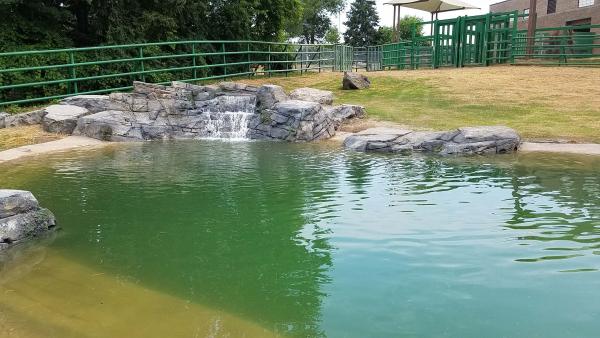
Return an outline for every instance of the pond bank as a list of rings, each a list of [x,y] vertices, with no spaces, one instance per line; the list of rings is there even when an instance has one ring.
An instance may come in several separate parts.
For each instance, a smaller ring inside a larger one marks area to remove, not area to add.
[[[85,149],[108,145],[112,142],[105,142],[85,137],[77,136],[70,136],[59,140],[49,142],[23,146],[3,151],[0,152],[0,163],[21,159],[27,157],[46,154],[55,152],[79,149]]]

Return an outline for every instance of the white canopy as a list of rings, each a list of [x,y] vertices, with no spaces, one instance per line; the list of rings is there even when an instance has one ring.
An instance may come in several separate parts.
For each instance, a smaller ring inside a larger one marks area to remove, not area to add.
[[[481,9],[478,7],[470,4],[463,1],[455,0],[391,0],[385,3],[387,5],[393,5],[425,11],[431,13],[435,13],[451,11],[457,10],[474,9]]]

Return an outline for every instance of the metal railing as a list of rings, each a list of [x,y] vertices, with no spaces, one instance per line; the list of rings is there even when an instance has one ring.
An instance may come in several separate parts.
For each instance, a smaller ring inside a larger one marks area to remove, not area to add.
[[[96,94],[129,90],[134,80],[163,84],[173,81],[197,82],[247,76],[269,76],[281,74],[333,71],[409,69],[450,67],[485,66],[496,64],[521,64],[587,66],[600,66],[600,25],[583,25],[537,29],[535,37],[529,39],[525,31],[517,30],[518,20],[526,15],[515,12],[508,12],[425,22],[420,25],[432,25],[432,35],[418,36],[414,27],[411,40],[383,45],[355,48],[344,45],[295,44],[253,41],[182,41],[48,50],[11,52],[0,53],[0,106],[51,100],[79,94]],[[533,38],[533,48],[527,43]]]
[[[320,45],[298,44],[251,41],[180,41],[48,50],[10,52],[0,53],[0,106],[38,102],[82,94],[98,94],[132,89],[131,82],[136,80],[164,84],[174,81],[195,82],[246,76],[282,74],[314,72],[351,70],[352,60],[352,47],[338,45]]]
[[[534,37],[529,38],[526,31],[518,31],[513,38],[512,44],[513,64],[543,65],[564,66],[600,66],[600,25],[579,25],[577,26],[569,26],[545,28],[537,29]],[[533,39],[532,47],[527,43]]]

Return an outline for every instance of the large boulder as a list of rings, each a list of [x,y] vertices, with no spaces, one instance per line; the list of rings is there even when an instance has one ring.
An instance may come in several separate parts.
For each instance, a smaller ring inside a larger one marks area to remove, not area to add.
[[[326,91],[317,89],[309,88],[300,88],[293,90],[290,94],[290,99],[295,100],[314,102],[319,103],[323,105],[332,105],[334,100],[334,94],[330,91]]]
[[[11,116],[8,113],[0,112],[0,129],[6,128],[5,127],[5,119],[9,116]]]
[[[289,98],[281,86],[273,85],[264,85],[258,88],[257,95],[257,108],[260,110],[268,109],[272,109],[276,104],[280,102],[287,101]]]
[[[48,132],[66,134],[71,135],[77,124],[78,119],[81,117],[89,114],[88,109],[72,105],[60,104],[62,105],[52,105],[44,109],[46,113],[43,119],[42,124],[43,129]]]
[[[44,109],[24,113],[11,115],[4,118],[4,123],[6,128],[32,125],[41,124],[42,120],[46,113]]]
[[[0,190],[0,250],[4,249],[13,244],[28,238],[34,237],[53,229],[56,225],[56,221],[54,215],[48,210],[40,207],[38,202],[30,192],[18,190]]]
[[[353,90],[366,89],[370,87],[370,82],[368,78],[364,75],[359,73],[351,72],[345,72],[343,79],[343,90]]]
[[[327,108],[335,125],[336,130],[346,121],[357,119],[361,119],[366,116],[366,112],[365,108],[361,106],[345,104],[340,106],[330,107]]]
[[[344,142],[345,147],[354,150],[363,151],[402,153],[420,152],[435,153],[441,155],[497,154],[509,153],[517,151],[521,140],[519,135],[513,130],[507,127],[500,126],[465,127],[454,131],[433,132],[425,131],[415,131],[392,128],[373,128],[347,137]]]
[[[318,103],[314,102],[294,100],[289,100],[276,104],[272,110],[265,110],[253,118],[250,123],[250,137],[256,139],[266,139],[283,140],[293,142],[305,142],[329,138],[335,134],[335,126],[330,114]]]
[[[82,117],[78,121],[77,126],[73,133],[75,135],[85,136],[105,141],[115,141],[117,142],[153,139],[149,137],[144,137],[141,128],[142,124],[149,125],[150,121],[148,114],[128,111],[106,111]],[[155,139],[162,138],[155,134]]]

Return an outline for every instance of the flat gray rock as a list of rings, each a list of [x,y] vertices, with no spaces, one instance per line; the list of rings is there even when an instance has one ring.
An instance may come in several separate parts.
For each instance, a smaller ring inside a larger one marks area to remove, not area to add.
[[[53,105],[45,108],[46,113],[42,121],[42,126],[45,131],[55,133],[68,134],[68,135],[72,134],[77,124],[78,119],[83,116],[88,115],[90,112],[85,108],[72,105],[60,104],[62,105]]]
[[[307,101],[312,102],[316,102],[325,105],[332,105],[334,100],[334,94],[330,91],[326,91],[317,89],[309,88],[300,88],[293,90],[290,94],[290,99],[295,100]]]
[[[435,132],[423,131],[414,131],[391,128],[373,128],[348,136],[343,143],[346,148],[361,151],[388,152],[399,153],[420,152],[433,153],[443,155],[500,154],[514,152],[518,150],[521,140],[518,134],[510,128],[499,126],[464,127],[454,131]]]
[[[75,106],[87,109],[91,113],[95,113],[108,110],[119,110],[123,109],[123,105],[111,100],[109,95],[78,95],[76,96],[68,97],[60,101],[60,104],[64,105],[68,105]]]

